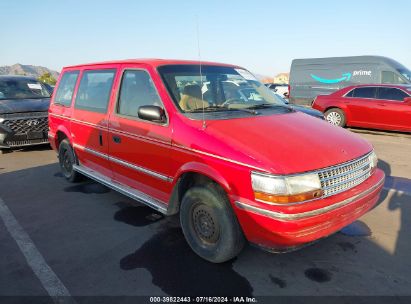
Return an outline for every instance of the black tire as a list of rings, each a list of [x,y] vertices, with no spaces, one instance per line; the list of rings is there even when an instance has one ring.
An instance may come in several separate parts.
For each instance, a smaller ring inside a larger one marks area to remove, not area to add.
[[[346,119],[345,114],[341,109],[337,108],[332,108],[328,110],[327,110],[324,115],[325,120],[330,123],[337,126],[344,127],[346,124]]]
[[[77,164],[75,155],[73,150],[68,140],[66,139],[65,139],[60,143],[59,148],[59,155],[58,155],[60,167],[62,173],[65,178],[69,181],[74,183],[82,180],[82,175],[77,172],[73,170],[73,165]]]
[[[214,263],[221,263],[230,260],[239,254],[243,248],[245,243],[245,239],[239,224],[225,193],[220,187],[211,183],[203,186],[195,186],[189,189],[185,194],[182,200],[180,211],[180,221],[184,235],[188,243],[194,252],[204,259]]]

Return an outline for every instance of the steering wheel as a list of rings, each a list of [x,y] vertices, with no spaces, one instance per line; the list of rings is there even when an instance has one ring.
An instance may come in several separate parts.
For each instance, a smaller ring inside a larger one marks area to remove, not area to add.
[[[246,103],[243,99],[237,98],[231,98],[225,101],[225,102],[221,104],[222,107],[235,103],[239,103],[243,104]]]

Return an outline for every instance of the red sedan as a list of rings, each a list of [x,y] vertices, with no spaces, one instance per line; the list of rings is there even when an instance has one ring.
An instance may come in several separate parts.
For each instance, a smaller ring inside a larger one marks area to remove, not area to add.
[[[313,108],[325,113],[325,119],[332,124],[343,127],[348,126],[408,132],[411,132],[411,86],[407,85],[358,85],[344,88],[329,95],[321,95],[316,98],[313,103]]]

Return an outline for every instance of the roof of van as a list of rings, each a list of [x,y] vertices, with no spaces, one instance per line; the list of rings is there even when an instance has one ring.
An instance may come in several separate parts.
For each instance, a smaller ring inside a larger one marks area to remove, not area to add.
[[[173,59],[163,59],[143,58],[141,59],[129,59],[109,61],[83,64],[67,66],[63,68],[71,68],[100,65],[121,64],[147,64],[156,67],[166,65],[212,65],[232,67],[239,67],[235,65],[214,62],[200,61],[183,60]]]
[[[392,88],[390,87],[402,88],[407,90],[411,90],[411,84],[388,84],[374,83],[376,84],[370,83],[372,84],[359,84],[347,86],[346,88],[352,88],[369,87],[387,87]]]
[[[311,64],[318,63],[348,63],[346,62],[355,63],[374,63],[383,61],[384,62],[391,64],[399,65],[399,63],[392,59],[387,57],[381,56],[363,55],[365,56],[358,56],[336,57],[316,58],[298,59],[294,59],[292,63],[293,64],[308,64],[313,63]]]

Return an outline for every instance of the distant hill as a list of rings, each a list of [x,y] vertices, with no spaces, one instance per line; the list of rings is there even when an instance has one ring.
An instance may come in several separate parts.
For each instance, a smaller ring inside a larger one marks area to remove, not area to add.
[[[57,71],[51,70],[45,67],[40,66],[26,65],[18,64],[18,63],[11,66],[0,66],[0,75],[20,75],[31,76],[37,78],[43,74],[48,72],[49,73],[56,79],[58,78],[59,74]]]

